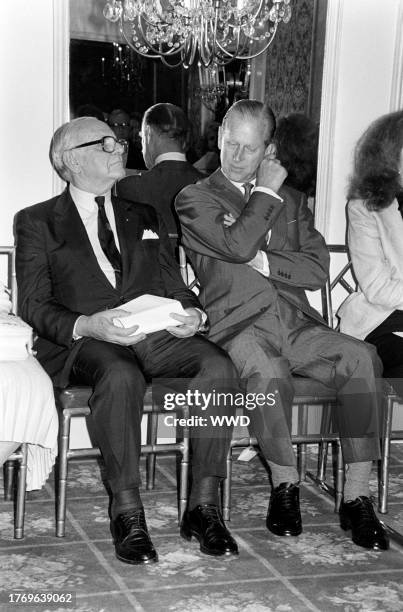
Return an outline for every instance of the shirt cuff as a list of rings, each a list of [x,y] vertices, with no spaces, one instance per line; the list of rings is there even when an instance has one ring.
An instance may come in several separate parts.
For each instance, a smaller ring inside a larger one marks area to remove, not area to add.
[[[254,192],[257,191],[259,191],[276,198],[283,202],[283,199],[275,192],[271,189],[267,187],[261,186],[257,186],[254,188]]]
[[[194,308],[200,313],[201,317],[201,322],[197,331],[202,332],[207,331],[208,327],[207,322],[208,317],[206,313],[202,310],[198,308]]]
[[[263,276],[268,277],[270,276],[270,268],[267,253],[264,251],[260,251],[261,255],[262,253],[263,266],[260,272]]]
[[[73,341],[76,341],[82,338],[82,336],[78,335],[77,336],[76,329],[78,322],[84,315],[80,315],[76,320],[73,328],[72,337]]]

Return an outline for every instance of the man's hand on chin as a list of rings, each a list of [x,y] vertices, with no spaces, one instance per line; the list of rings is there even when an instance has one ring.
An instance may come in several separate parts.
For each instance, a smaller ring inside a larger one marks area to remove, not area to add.
[[[84,336],[125,346],[133,345],[145,339],[147,334],[141,333],[135,335],[138,325],[125,328],[114,325],[113,320],[117,318],[122,318],[131,314],[122,309],[118,310],[109,310],[96,313],[90,316],[81,315],[77,323],[75,332],[77,336]]]
[[[202,324],[202,315],[200,311],[195,308],[188,308],[184,310],[187,314],[186,316],[175,313],[171,313],[170,316],[174,319],[179,321],[184,324],[174,327],[167,327],[166,330],[173,335],[180,338],[190,337],[194,335],[200,328]]]

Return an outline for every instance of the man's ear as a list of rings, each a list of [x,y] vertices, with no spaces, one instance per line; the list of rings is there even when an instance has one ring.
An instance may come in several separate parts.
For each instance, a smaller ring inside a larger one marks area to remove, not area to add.
[[[70,151],[65,151],[64,154],[64,162],[65,166],[69,169],[71,173],[78,174],[81,172],[81,164],[80,164],[76,155],[71,149]]]
[[[149,145],[151,141],[155,140],[158,136],[158,134],[154,128],[150,125],[145,125],[144,130],[146,143]]]
[[[274,142],[270,142],[267,146],[265,150],[265,156],[277,157],[276,156],[277,152],[277,150],[276,146]]]
[[[219,126],[218,130],[217,141],[217,145],[219,150],[221,150],[222,146],[222,142],[223,134],[222,126]]]

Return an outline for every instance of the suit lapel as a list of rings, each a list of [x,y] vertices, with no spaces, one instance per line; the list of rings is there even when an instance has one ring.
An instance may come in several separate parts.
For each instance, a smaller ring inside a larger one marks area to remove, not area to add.
[[[111,290],[111,285],[99,266],[83,223],[76,207],[72,199],[68,189],[66,189],[61,195],[55,206],[55,234],[59,241],[67,246],[71,252],[72,256],[76,258],[80,266],[87,270],[91,274],[97,276],[100,281]]]
[[[269,243],[264,246],[264,250],[281,250],[286,242],[287,236],[287,223],[286,204],[283,208],[277,217],[272,229],[270,238]]]
[[[245,205],[245,203],[241,191],[226,178],[220,169],[217,169],[208,179],[212,186],[216,192],[221,192],[223,196],[223,204],[227,208],[229,208],[231,212],[234,212],[236,217],[241,213]]]

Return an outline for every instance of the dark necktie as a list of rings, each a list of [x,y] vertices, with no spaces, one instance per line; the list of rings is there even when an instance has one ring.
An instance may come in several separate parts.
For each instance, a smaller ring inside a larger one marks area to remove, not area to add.
[[[110,262],[114,270],[116,282],[116,288],[119,288],[121,284],[122,268],[121,256],[117,248],[112,230],[106,215],[105,208],[105,196],[99,196],[94,198],[98,206],[98,236],[101,247],[105,255]]]
[[[244,183],[242,186],[244,190],[244,201],[247,202],[248,202],[252,190],[254,186],[253,183],[247,182],[248,183]]]

